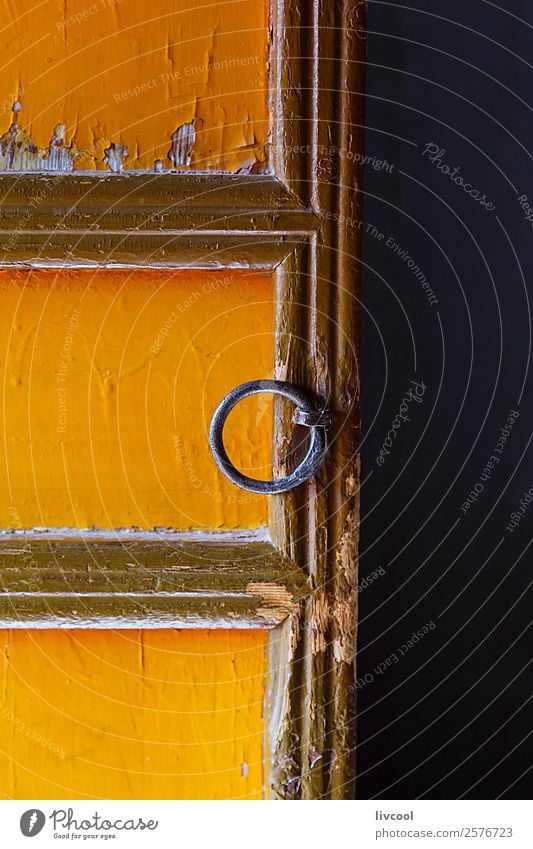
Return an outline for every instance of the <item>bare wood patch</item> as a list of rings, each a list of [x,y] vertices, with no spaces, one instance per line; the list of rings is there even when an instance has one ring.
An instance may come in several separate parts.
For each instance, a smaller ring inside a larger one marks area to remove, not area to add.
[[[271,582],[262,582],[252,581],[246,585],[246,591],[255,596],[261,598],[261,605],[258,609],[258,614],[262,615],[266,617],[273,616],[281,622],[293,611],[295,606],[293,594],[287,590],[287,587],[283,584]]]
[[[114,173],[118,174],[122,172],[125,160],[129,153],[128,148],[122,144],[111,142],[108,148],[104,149],[104,164],[107,164],[110,170]]]
[[[195,121],[190,122],[182,125],[176,129],[171,138],[172,145],[168,153],[168,158],[175,168],[182,166],[190,166],[193,149],[196,138]]]

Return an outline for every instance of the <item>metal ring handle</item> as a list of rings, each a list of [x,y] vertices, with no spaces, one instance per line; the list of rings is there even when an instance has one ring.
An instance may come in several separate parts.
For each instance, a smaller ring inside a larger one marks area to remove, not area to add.
[[[225,397],[216,410],[211,422],[209,434],[210,447],[216,463],[221,472],[232,482],[241,488],[255,493],[272,494],[286,492],[298,486],[315,474],[324,461],[326,453],[326,427],[329,422],[327,411],[320,411],[306,393],[289,383],[275,380],[255,380],[243,384],[235,388]],[[259,480],[248,477],[235,468],[228,456],[224,446],[223,431],[228,415],[239,402],[245,398],[258,393],[270,393],[280,395],[290,400],[297,406],[296,421],[310,428],[310,444],[306,455],[296,468],[285,477],[270,481]]]

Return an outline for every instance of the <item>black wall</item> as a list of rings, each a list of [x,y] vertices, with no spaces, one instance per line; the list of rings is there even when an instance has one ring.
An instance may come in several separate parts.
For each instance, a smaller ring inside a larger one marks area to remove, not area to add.
[[[526,194],[533,221],[533,2],[527,0],[412,0],[402,3],[369,1],[366,124],[366,164],[362,355],[363,443],[361,557],[360,586],[358,798],[527,798],[532,791],[533,711],[533,379],[532,375],[533,227],[519,198]]]

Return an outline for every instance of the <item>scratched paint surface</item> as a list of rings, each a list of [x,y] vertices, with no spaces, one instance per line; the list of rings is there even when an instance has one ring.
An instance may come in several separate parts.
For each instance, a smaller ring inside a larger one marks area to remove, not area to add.
[[[0,791],[2,798],[31,799],[94,798],[129,799],[262,798],[263,710],[266,633],[258,631],[5,631],[0,631]]]
[[[231,388],[244,381],[273,375],[273,291],[271,277],[243,271],[67,270],[0,270],[0,360],[3,364],[0,435],[4,449],[0,456],[0,527],[117,527],[228,528],[259,526],[266,523],[266,497],[238,490],[218,472],[206,441],[209,422],[216,405]],[[272,408],[268,397],[256,396],[242,403],[227,422],[227,448],[233,460],[250,476],[270,477]]]
[[[48,144],[54,126],[62,121],[66,126],[66,139],[85,153],[76,161],[76,169],[103,169],[104,150],[111,141],[126,145],[129,151],[125,167],[151,169],[156,158],[171,168],[167,158],[171,134],[184,123],[196,120],[197,137],[191,164],[193,170],[215,169],[232,171],[265,161],[265,145],[268,129],[268,0],[151,0],[40,0],[7,0],[2,5],[0,32],[2,67],[0,99],[0,134],[9,127],[11,106],[17,98],[23,104],[18,123],[41,149]]]

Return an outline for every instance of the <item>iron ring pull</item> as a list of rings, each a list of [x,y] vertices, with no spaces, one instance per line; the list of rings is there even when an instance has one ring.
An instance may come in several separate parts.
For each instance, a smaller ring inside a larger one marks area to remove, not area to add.
[[[241,488],[252,492],[266,494],[277,494],[290,491],[315,475],[325,459],[327,447],[326,430],[331,420],[328,411],[318,409],[316,405],[305,392],[289,383],[276,380],[255,380],[243,384],[230,391],[220,404],[215,412],[210,425],[209,438],[210,447],[216,463],[221,472],[232,482]],[[230,460],[224,447],[223,432],[228,415],[241,400],[252,395],[262,393],[270,393],[280,395],[292,401],[296,406],[293,422],[310,428],[310,442],[306,455],[296,468],[286,476],[277,480],[267,481],[250,478],[239,471]]]

